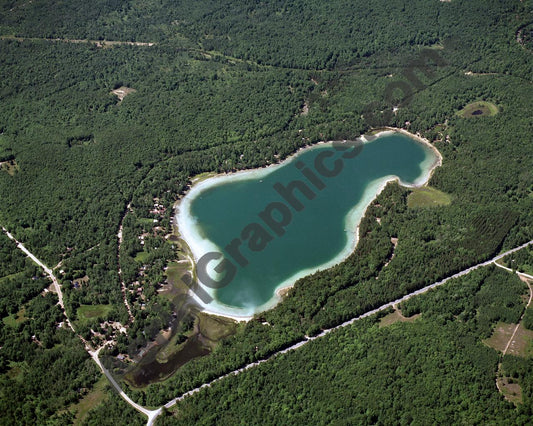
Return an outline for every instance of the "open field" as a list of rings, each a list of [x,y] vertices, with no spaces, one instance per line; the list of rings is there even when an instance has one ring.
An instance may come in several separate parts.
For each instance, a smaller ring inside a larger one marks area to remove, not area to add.
[[[25,309],[23,306],[17,313],[9,315],[9,316],[3,318],[3,320],[4,324],[12,327],[16,327],[19,324],[28,319],[25,315]]]
[[[96,318],[100,317],[104,317],[113,309],[111,305],[82,305],[77,309],[77,314],[80,321],[87,321]]]
[[[522,391],[521,387],[518,383],[514,382],[512,378],[506,377],[497,377],[497,386],[500,391],[503,395],[506,400],[514,404],[518,404],[523,402],[522,397]]]
[[[185,261],[180,261],[178,262],[173,262],[169,264],[166,273],[169,283],[181,294],[185,294],[190,290],[181,279],[182,276],[189,271],[191,267],[189,262]]]
[[[145,263],[148,259],[150,255],[149,253],[144,251],[141,251],[136,254],[134,260],[140,263]]]
[[[406,317],[402,315],[400,311],[396,310],[395,311],[385,316],[380,320],[379,327],[386,327],[398,322],[409,322],[407,323],[413,322],[418,318],[420,317],[420,314],[413,315],[412,317]]]
[[[409,194],[407,201],[408,207],[413,208],[430,207],[434,207],[446,205],[450,205],[452,200],[451,196],[443,192],[431,187],[422,187],[416,188]]]
[[[234,333],[236,328],[236,324],[234,321],[224,318],[201,313],[198,315],[199,323],[199,332],[205,337],[211,341],[215,342]]]
[[[527,357],[527,356],[532,354],[533,331],[527,329],[521,324],[520,324],[514,337],[512,342],[510,344],[508,349],[507,354],[523,357]]]
[[[508,342],[511,337],[515,327],[517,326],[515,324],[498,323],[492,335],[489,339],[484,340],[484,343],[490,347],[498,351],[503,352]]]
[[[520,324],[507,350],[507,354],[522,357],[526,357],[532,353],[533,331],[527,329],[521,324]],[[494,331],[492,336],[488,339],[484,340],[484,343],[500,352],[503,352],[509,341],[516,326],[515,324],[511,324],[499,323]]]
[[[83,424],[85,419],[87,415],[90,410],[106,400],[107,396],[105,390],[107,383],[106,377],[102,375],[98,381],[94,385],[92,390],[88,393],[76,404],[70,407],[70,411],[74,412],[76,416],[73,423],[75,425],[79,425]]]
[[[464,118],[472,118],[484,116],[492,116],[496,115],[499,111],[497,106],[491,102],[485,101],[477,101],[467,105],[461,110],[457,114]]]
[[[11,161],[1,162],[0,164],[0,168],[1,170],[6,172],[11,176],[12,176],[19,170],[19,166],[15,160],[9,160]]]

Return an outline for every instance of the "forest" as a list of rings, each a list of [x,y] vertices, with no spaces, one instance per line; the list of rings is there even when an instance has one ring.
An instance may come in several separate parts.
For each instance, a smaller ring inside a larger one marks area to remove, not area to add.
[[[120,381],[130,396],[142,405],[157,406],[192,388],[367,311],[533,239],[532,54],[527,32],[533,20],[531,1],[353,1],[160,1],[32,2],[0,0],[0,223],[50,268],[60,280],[67,314],[82,337],[98,345],[108,336],[104,322],[125,325],[128,334],[117,333],[117,345],[102,356],[120,380],[136,363],[118,361],[118,353],[133,360],[169,327],[186,340],[191,318],[182,299],[171,295],[167,267],[179,258],[172,235],[173,207],[198,174],[260,167],[283,160],[299,148],[325,140],[351,139],[375,129],[367,114],[380,118],[380,125],[397,127],[426,136],[443,155],[443,165],[432,175],[430,186],[448,195],[450,204],[429,208],[408,206],[409,189],[391,183],[370,206],[360,226],[360,240],[354,253],[343,263],[299,280],[278,306],[235,328],[234,334],[220,340],[210,354],[185,363],[169,378],[141,389]],[[295,373],[282,380],[270,363],[209,393],[204,403],[191,398],[183,418],[208,423],[216,417],[193,418],[218,398],[226,403],[209,412],[232,417],[227,385],[245,389],[262,373],[265,393],[276,381],[304,386],[319,369],[321,377],[307,394],[286,387],[273,414],[296,415],[288,401],[299,397],[307,417],[292,419],[325,422],[346,418],[365,423],[403,418],[406,424],[416,419],[415,410],[397,410],[416,395],[432,395],[439,386],[418,392],[415,385],[391,376],[392,363],[368,388],[368,400],[357,397],[353,386],[342,396],[332,391],[317,394],[319,382],[342,387],[357,368],[352,366],[335,383],[336,370],[328,369],[324,360],[345,354],[347,363],[368,370],[386,347],[398,346],[398,356],[409,354],[409,344],[418,349],[420,369],[463,395],[476,388],[483,403],[475,409],[473,396],[466,399],[463,418],[447,417],[445,398],[433,414],[435,422],[496,422],[506,414],[520,423],[531,407],[531,359],[504,359],[504,365],[522,379],[525,402],[517,410],[502,401],[492,388],[497,353],[480,345],[499,320],[480,307],[485,296],[501,318],[514,319],[517,312],[492,300],[503,282],[513,290],[518,283],[492,269],[490,277],[464,278],[481,284],[460,300],[478,300],[464,308],[465,324],[452,321],[453,305],[444,303],[438,315],[425,295],[426,306],[413,300],[404,309],[423,313],[420,321],[379,330],[371,319],[301,352],[276,361]],[[72,422],[77,415],[74,406],[97,390],[100,373],[75,335],[59,325],[64,319],[45,275],[0,232],[0,347],[2,423]],[[97,425],[106,418],[123,425],[141,418],[106,388],[105,399],[84,421]],[[497,107],[496,115],[464,118],[457,112],[474,101],[489,101]],[[371,404],[384,388],[389,392],[406,389],[406,399],[382,409]],[[509,267],[532,274],[531,248],[504,260]],[[410,71],[428,48],[440,59],[414,71],[421,83],[413,86]],[[352,413],[343,413],[333,397],[362,399]],[[463,337],[461,357],[452,358],[454,332]],[[242,411],[262,394],[249,389],[245,394],[257,396],[236,400]],[[430,348],[438,348],[439,337],[450,346],[432,360]],[[121,100],[111,92],[121,87],[135,89]],[[397,91],[389,95],[392,86],[412,88],[408,99]],[[311,396],[328,397],[321,411]],[[359,349],[346,343],[347,339],[368,342]],[[46,365],[58,365],[40,383]],[[396,358],[399,378],[405,366]],[[316,367],[300,372],[307,361]],[[523,323],[533,322],[528,309]],[[476,359],[478,370],[466,368]],[[101,40],[118,42],[101,47]],[[438,333],[429,332],[438,323]]]
[[[482,343],[481,339],[490,336],[492,326],[499,321],[516,322],[525,308],[519,297],[527,290],[525,284],[510,274],[493,267],[472,273],[443,287],[412,299],[400,307],[405,316],[422,315],[412,322],[397,322],[385,327],[381,325],[382,318],[374,316],[342,329],[289,354],[283,355],[246,372],[220,382],[187,399],[160,419],[161,424],[231,424],[244,421],[248,424],[319,424],[323,423],[360,424],[426,424],[430,423],[495,424],[528,424],[533,413],[531,404],[533,376],[532,364],[520,358],[512,357],[504,361],[505,369],[522,384],[524,403],[517,409],[494,392],[495,370],[499,357],[498,353]]]

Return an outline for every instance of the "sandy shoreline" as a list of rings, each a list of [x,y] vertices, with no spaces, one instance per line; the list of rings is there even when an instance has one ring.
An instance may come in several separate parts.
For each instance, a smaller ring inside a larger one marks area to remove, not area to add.
[[[382,136],[398,133],[405,135],[431,149],[437,158],[427,168],[427,172],[413,184],[404,183],[396,176],[388,176],[371,184],[366,188],[365,193],[371,192],[373,196],[363,196],[362,200],[369,200],[362,206],[355,206],[348,214],[346,218],[348,228],[352,230],[355,223],[349,223],[356,217],[355,232],[351,233],[352,238],[348,238],[350,244],[331,260],[320,266],[300,271],[283,282],[275,289],[273,298],[263,305],[254,307],[253,312],[244,313],[242,309],[222,304],[216,300],[214,290],[202,286],[214,300],[206,306],[195,294],[191,295],[200,305],[205,313],[230,318],[237,321],[250,321],[255,314],[272,308],[278,304],[291,287],[301,278],[318,271],[328,269],[346,260],[354,251],[359,240],[359,230],[361,221],[365,216],[368,208],[384,189],[389,182],[396,181],[403,187],[419,187],[427,184],[436,168],[442,165],[442,155],[428,140],[418,135],[413,134],[403,129],[388,127],[383,127],[374,135],[362,135],[358,138],[364,143],[370,143]],[[198,260],[198,253],[206,253],[210,251],[221,252],[217,246],[207,240],[197,243],[197,236],[194,232],[195,223],[188,213],[190,204],[196,194],[207,187],[211,187],[234,180],[256,179],[267,175],[274,171],[277,167],[281,167],[290,161],[302,151],[314,148],[335,141],[322,141],[316,144],[300,148],[281,162],[257,169],[247,169],[229,173],[218,173],[201,180],[196,185],[193,178],[193,184],[184,196],[174,204],[175,215],[173,221],[177,228],[179,235],[188,245],[193,256],[195,266]]]
[[[428,178],[426,184],[430,179],[433,173],[436,168],[442,166],[443,157],[439,150],[431,143],[428,139],[424,138],[418,134],[411,133],[404,129],[391,127],[384,127],[384,129],[390,130],[390,131],[403,134],[416,140],[431,149],[435,153],[437,160],[431,167]]]

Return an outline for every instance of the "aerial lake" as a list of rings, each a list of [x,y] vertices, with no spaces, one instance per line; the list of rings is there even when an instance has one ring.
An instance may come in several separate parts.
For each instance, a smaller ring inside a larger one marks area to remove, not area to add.
[[[357,242],[357,228],[366,208],[390,180],[398,179],[402,186],[419,186],[427,181],[433,168],[440,164],[440,156],[436,150],[419,140],[401,133],[388,131],[350,143],[332,142],[319,144],[302,150],[280,164],[261,169],[246,171],[210,178],[195,185],[181,201],[177,210],[176,220],[180,234],[189,246],[195,258],[197,275],[202,288],[210,298],[194,296],[206,311],[226,316],[245,318],[274,306],[279,300],[278,290],[293,285],[298,278],[339,263],[352,253]]]

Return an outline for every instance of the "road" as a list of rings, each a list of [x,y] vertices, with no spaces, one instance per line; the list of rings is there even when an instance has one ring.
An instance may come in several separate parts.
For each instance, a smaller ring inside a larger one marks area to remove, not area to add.
[[[124,281],[122,270],[120,264],[120,253],[123,240],[123,224],[126,216],[130,210],[131,206],[131,201],[126,207],[125,211],[120,221],[119,230],[117,234],[118,246],[117,251],[117,255],[118,273],[121,284],[121,290],[124,304],[128,312],[129,319],[130,323],[134,322],[134,317],[132,313],[131,308],[127,299],[127,292],[126,285]]]
[[[103,346],[96,350],[92,350],[88,342],[82,337],[77,335],[84,344],[86,350],[96,363],[123,399],[134,408],[148,417],[148,425],[152,425],[161,410],[161,407],[157,410],[149,410],[134,402],[120,387],[109,372],[100,362],[98,355]],[[2,229],[6,236],[16,243],[17,247],[22,251],[35,263],[42,268],[52,281],[58,296],[59,301],[58,303],[61,307],[67,323],[71,330],[76,333],[67,315],[64,307],[63,298],[60,285],[52,270],[48,267],[32,253],[20,242],[4,227],[2,225]]]
[[[465,275],[479,268],[487,266],[493,263],[501,267],[495,262],[506,256],[533,244],[532,240],[520,246],[505,252],[485,262],[473,266],[440,281],[432,284],[393,301],[392,301],[332,328],[324,330],[318,335],[311,337],[306,336],[305,339],[287,348],[273,354],[268,358],[251,363],[243,367],[233,371],[200,386],[166,403],[164,407],[169,408],[185,398],[230,376],[239,374],[264,362],[266,362],[277,356],[297,349],[312,341],[323,337],[336,330],[350,325],[362,319],[369,317],[392,307],[437,287],[441,286],[451,280]]]
[[[92,358],[96,363],[119,394],[125,401],[138,411],[144,414],[148,417],[147,425],[152,425],[156,418],[161,412],[162,408],[155,410],[149,410],[134,402],[121,388],[106,368],[102,364],[99,358],[99,352],[103,349],[103,345],[102,347],[95,351],[89,350],[88,352]]]
[[[528,307],[530,306],[533,299],[533,289],[529,281],[527,283],[529,290],[529,297],[528,302],[524,311],[522,315],[518,321],[510,338],[506,345],[505,350],[504,348],[503,355],[506,354],[510,346],[513,341],[517,331]],[[522,276],[531,280],[533,280],[533,276],[525,273],[516,271],[517,275]],[[495,265],[499,267],[508,271],[513,272],[512,269],[504,266],[495,262]]]
[[[517,247],[498,255],[491,259],[468,268],[449,277],[420,289],[349,320],[337,326],[324,330],[318,335],[311,337],[306,336],[303,340],[273,354],[267,358],[257,361],[223,375],[213,380],[187,392],[171,400],[156,410],[149,410],[134,402],[121,388],[106,368],[102,365],[98,355],[102,347],[96,350],[90,349],[86,342],[82,339],[89,354],[97,364],[115,389],[126,402],[135,409],[148,417],[147,425],[152,426],[164,407],[169,408],[187,397],[228,377],[239,374],[281,355],[297,349],[336,330],[350,325],[358,321],[383,311],[444,284],[451,280],[465,275],[477,269],[493,264],[512,272],[512,270],[496,263],[506,256],[533,244],[532,240]],[[3,226],[2,228],[5,234],[16,243],[17,247],[21,250],[45,271],[52,281],[58,293],[59,303],[63,309],[67,322],[72,330],[75,331],[65,313],[60,286],[52,271],[9,233]],[[531,275],[520,273],[527,277],[533,279]],[[533,297],[533,290],[530,295],[529,304]]]
[[[75,330],[70,321],[66,313],[63,301],[63,297],[60,284],[50,268],[49,268],[35,256],[20,242],[14,238],[15,237],[2,226],[3,231],[9,238],[15,242],[18,248],[22,251],[35,263],[42,268],[51,280],[53,284],[54,288],[59,300],[58,304],[59,304],[62,310],[66,320],[67,324],[72,331],[75,332]]]
[[[95,44],[102,47],[107,46],[121,45],[136,46],[140,46],[151,47],[157,44],[153,42],[142,42],[122,41],[100,40],[76,39],[49,38],[27,37],[2,36],[1,35],[0,39],[5,40],[28,41],[37,41],[60,42],[80,44]]]
[[[526,273],[522,272],[515,271],[518,275],[523,276],[529,279],[533,280],[533,276]],[[510,272],[512,272],[514,271],[510,268],[504,266],[496,262],[495,261],[495,265]]]
[[[533,280],[533,276],[528,274],[516,271],[517,275],[529,278],[526,280],[529,290],[529,298],[526,307],[523,312],[514,329],[512,334],[509,339],[503,351],[503,356],[505,356],[510,347],[514,340],[516,334],[518,330],[526,312],[530,305],[533,299],[533,288],[529,280]],[[496,386],[500,393],[505,396],[505,392],[500,382],[502,375],[502,358],[500,358],[498,365],[496,377]],[[511,268],[506,267],[496,262],[493,263],[497,266],[508,271],[513,272]]]

